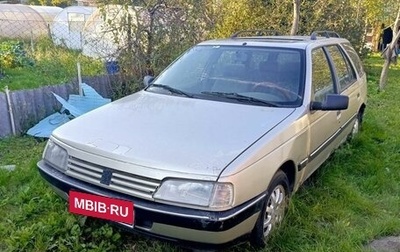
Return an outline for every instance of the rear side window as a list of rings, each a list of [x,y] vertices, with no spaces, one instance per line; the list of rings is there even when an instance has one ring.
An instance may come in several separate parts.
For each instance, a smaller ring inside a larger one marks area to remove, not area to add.
[[[322,48],[319,48],[312,51],[312,86],[314,94],[314,100],[321,102],[325,99],[326,95],[329,94],[335,93],[334,84],[332,77],[331,71],[325,54]]]
[[[338,46],[329,46],[327,47],[326,47],[331,57],[334,64],[340,88],[340,90],[343,90],[356,81],[356,76],[354,70],[351,65],[347,58],[344,56],[342,52]]]
[[[348,43],[345,43],[341,44],[349,56],[354,65],[359,76],[363,76],[365,73],[363,68],[362,63],[358,55],[352,46]]]

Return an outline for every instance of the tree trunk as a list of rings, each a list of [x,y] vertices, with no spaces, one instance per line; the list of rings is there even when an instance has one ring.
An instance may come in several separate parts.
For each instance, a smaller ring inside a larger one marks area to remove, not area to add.
[[[298,30],[300,15],[300,6],[301,0],[293,0],[293,21],[291,30],[290,35],[292,35],[292,36],[297,34]]]
[[[386,84],[388,72],[390,64],[390,59],[386,59],[382,68],[381,76],[380,77],[379,89],[381,92],[384,88]]]
[[[382,91],[385,87],[386,85],[388,72],[390,64],[392,61],[393,50],[397,50],[397,44],[400,37],[400,32],[399,28],[400,22],[400,5],[398,11],[398,12],[395,23],[393,29],[393,37],[392,41],[384,53],[385,62],[382,68],[381,77],[380,75],[379,90]]]

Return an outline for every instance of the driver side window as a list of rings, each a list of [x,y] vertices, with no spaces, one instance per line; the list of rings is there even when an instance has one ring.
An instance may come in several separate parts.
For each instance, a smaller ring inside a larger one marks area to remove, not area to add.
[[[314,97],[313,101],[323,102],[327,94],[331,94],[335,93],[334,84],[329,64],[324,51],[323,48],[319,48],[312,51],[312,86]]]

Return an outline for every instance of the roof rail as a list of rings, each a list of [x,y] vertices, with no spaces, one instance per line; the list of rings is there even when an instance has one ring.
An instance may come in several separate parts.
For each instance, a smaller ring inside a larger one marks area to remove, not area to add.
[[[270,35],[277,36],[281,35],[278,31],[274,30],[266,30],[260,29],[258,30],[242,30],[237,32],[230,36],[232,37],[229,38],[236,38],[240,36],[238,35],[247,34],[254,34],[256,36],[266,36]]]
[[[333,37],[340,38],[340,35],[337,33],[333,31],[329,31],[325,30],[327,31],[313,31],[311,34],[311,40],[316,40],[316,37],[319,36],[323,36],[327,38]]]

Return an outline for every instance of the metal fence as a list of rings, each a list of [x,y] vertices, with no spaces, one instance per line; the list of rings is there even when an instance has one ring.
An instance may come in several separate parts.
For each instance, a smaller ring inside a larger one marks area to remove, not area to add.
[[[82,75],[92,75],[100,72],[104,74],[98,77],[83,77],[82,81],[90,85],[101,95],[106,98],[120,97],[131,92],[130,79],[124,79],[123,74],[117,74],[120,70],[116,55],[121,45],[116,43],[123,43],[124,39],[121,33],[120,42],[114,40],[115,34],[104,32],[104,20],[99,16],[92,16],[95,8],[87,7],[87,12],[76,12],[73,7],[67,7],[71,9],[60,17],[59,15],[51,20],[29,16],[22,17],[23,13],[18,16],[16,11],[6,13],[6,5],[0,4],[0,42],[12,40],[23,41],[24,48],[29,53],[29,57],[40,53],[43,45],[46,51],[39,56],[49,56],[51,63],[53,59],[62,58],[59,49],[64,48],[71,49],[66,51],[73,52],[74,58],[77,52],[80,59],[101,64],[94,64],[93,69],[86,64],[82,69]],[[51,86],[45,86],[40,88],[27,90],[11,91],[7,95],[3,90],[5,83],[12,87],[12,81],[2,76],[2,66],[0,61],[0,138],[15,134],[20,136],[42,119],[60,109],[61,105],[57,102],[52,93],[67,99],[69,94],[78,93],[78,85],[77,81],[67,84]],[[71,67],[66,71],[58,71],[57,63],[52,63],[51,67],[56,66],[56,71],[44,69],[47,65],[41,66],[40,71],[43,71],[43,80],[47,73],[53,73],[66,80],[70,79]],[[26,6],[8,5],[8,8],[27,8]],[[46,79],[42,83],[50,84]],[[4,54],[0,54],[0,58],[4,58]],[[90,73],[85,73],[89,69]]]
[[[85,56],[89,59],[98,60],[104,63],[105,72],[109,74],[96,77],[83,77],[82,81],[93,87],[99,94],[106,98],[110,98],[113,96],[111,84],[118,76],[114,75],[119,69],[115,62],[109,62],[110,55],[98,54],[103,51],[110,53],[112,50],[105,49],[104,45],[110,45],[109,38],[95,32],[96,22],[91,24],[95,28],[85,26],[89,15],[86,13],[69,12],[65,14],[65,19],[44,20],[43,18],[35,18],[31,16],[27,18],[21,18],[21,16],[10,16],[7,18],[2,18],[0,9],[0,40],[4,41],[13,40],[24,41],[25,46],[28,45],[28,49],[33,55],[35,46],[43,38],[51,39],[52,45],[47,50],[53,51],[52,57],[57,57],[58,53],[58,47],[62,47],[74,50]],[[28,129],[47,116],[59,110],[61,106],[56,100],[52,93],[56,94],[67,100],[69,94],[78,94],[78,82],[74,81],[68,84],[40,87],[42,88],[15,91],[11,91],[7,94],[3,89],[4,85],[0,85],[1,89],[0,92],[0,138],[12,135],[20,135],[25,133]],[[0,68],[0,84],[2,80]],[[85,27],[88,29],[84,32]],[[0,4],[0,8],[4,6]]]
[[[75,19],[70,18],[63,20],[56,20],[49,22],[42,20],[30,19],[16,20],[0,18],[0,39],[3,40],[7,39],[29,41],[33,47],[38,40],[42,38],[50,38],[55,46],[61,46],[70,49],[80,51],[82,55],[106,61],[111,59],[115,59],[118,54],[118,50],[123,46],[124,36],[122,33],[117,35],[109,29],[106,32],[107,27],[102,19],[88,20],[87,15],[82,15],[81,20],[79,20],[80,15],[75,13]],[[116,35],[119,38],[116,40]]]
[[[69,94],[78,94],[78,82],[52,86],[47,86],[35,89],[15,91],[11,91],[7,94],[4,92],[0,92],[0,138],[9,136],[14,134],[19,135],[24,133],[39,121],[49,115],[59,110],[61,106],[56,100],[52,93],[54,93],[66,99],[67,99]],[[82,78],[82,81],[93,87],[99,94],[106,98],[111,98],[112,92],[110,84],[112,81],[109,76],[100,76],[96,77],[86,77]]]
[[[97,92],[105,98],[111,98],[123,96],[128,82],[121,74],[116,74],[121,71],[115,56],[119,47],[114,40],[113,34],[104,32],[101,28],[105,21],[96,17],[90,16],[94,8],[86,7],[89,11],[85,13],[74,12],[73,8],[63,16],[58,16],[52,20],[40,18],[11,16],[5,17],[4,5],[0,5],[0,42],[17,41],[22,41],[28,56],[48,57],[46,61],[53,62],[51,66],[42,65],[38,71],[43,71],[43,85],[56,84],[48,81],[52,78],[47,78],[46,74],[54,74],[64,81],[71,78],[70,74],[76,66],[75,57],[79,58],[80,63],[84,64],[81,60],[87,62],[82,68],[82,75],[92,75],[102,72],[101,76],[95,77],[83,77],[82,81],[93,87]],[[42,119],[59,110],[62,106],[56,101],[52,92],[67,100],[69,94],[78,94],[78,80],[68,84],[47,86],[35,89],[4,92],[4,86],[8,84],[13,89],[12,79],[8,79],[7,75],[2,75],[2,71],[8,66],[3,65],[1,60],[0,65],[0,138],[12,135],[19,135],[23,134]],[[75,65],[66,69],[58,71],[57,64],[63,64],[57,59],[64,57],[63,54],[74,57],[67,62]],[[7,52],[3,53],[0,47],[0,59],[7,59]],[[72,50],[60,50],[60,48],[66,48]],[[26,6],[17,6],[26,9]],[[10,9],[15,6],[8,5]],[[95,64],[89,66],[88,62]]]

